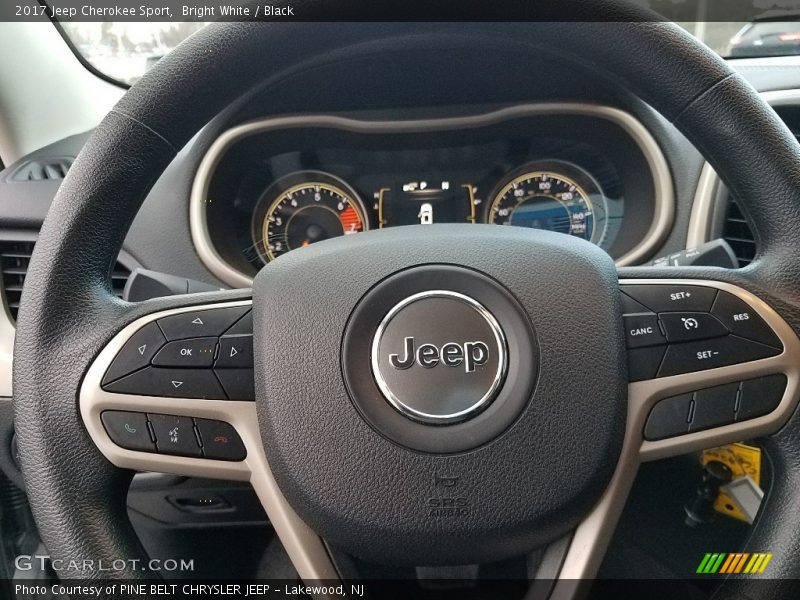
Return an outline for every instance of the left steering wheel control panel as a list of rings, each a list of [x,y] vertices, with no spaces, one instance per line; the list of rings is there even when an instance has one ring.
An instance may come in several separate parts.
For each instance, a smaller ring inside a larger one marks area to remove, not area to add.
[[[238,306],[191,311],[163,317],[144,325],[133,334],[116,356],[103,377],[102,388],[109,392],[149,396],[227,400],[254,400],[252,317],[249,306]]]
[[[259,460],[252,450],[257,437],[253,370],[253,324],[250,299],[174,308],[143,317],[126,326],[108,343],[87,372],[80,394],[80,407],[84,422],[101,451],[115,464],[133,469],[246,479],[252,462]]]

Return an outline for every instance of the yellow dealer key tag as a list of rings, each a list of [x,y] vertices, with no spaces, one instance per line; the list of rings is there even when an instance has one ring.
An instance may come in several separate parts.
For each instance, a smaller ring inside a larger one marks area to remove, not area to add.
[[[761,449],[740,443],[735,443],[703,451],[701,461],[703,465],[711,461],[718,461],[724,463],[730,468],[734,481],[746,477],[760,489],[761,481]],[[752,523],[752,515],[745,513],[740,507],[737,501],[727,493],[724,486],[721,490],[714,504],[714,509],[718,512],[744,522]]]

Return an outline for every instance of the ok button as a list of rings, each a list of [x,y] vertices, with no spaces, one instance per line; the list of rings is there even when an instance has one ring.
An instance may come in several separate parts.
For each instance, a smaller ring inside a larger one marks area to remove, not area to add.
[[[660,329],[657,315],[653,313],[643,313],[639,314],[627,315],[623,316],[626,333],[627,348],[636,348],[663,344],[667,343]]]
[[[214,336],[169,342],[156,354],[152,361],[153,365],[159,367],[210,367],[213,363],[218,339]]]

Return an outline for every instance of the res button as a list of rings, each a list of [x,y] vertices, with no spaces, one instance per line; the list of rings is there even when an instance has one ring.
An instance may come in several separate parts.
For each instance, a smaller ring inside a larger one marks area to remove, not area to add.
[[[714,303],[712,314],[718,319],[734,334],[768,345],[778,348],[782,348],[782,344],[770,327],[764,321],[747,303],[733,295],[726,292],[720,291]]]

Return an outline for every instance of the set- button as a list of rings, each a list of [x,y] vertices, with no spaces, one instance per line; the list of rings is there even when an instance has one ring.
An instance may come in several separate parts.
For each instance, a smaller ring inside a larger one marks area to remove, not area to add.
[[[238,306],[185,312],[169,316],[147,324],[133,334],[111,364],[103,379],[102,388],[109,392],[162,397],[231,400],[254,400],[252,318],[249,306]]]
[[[629,379],[633,381],[669,376],[757,360],[780,354],[783,348],[781,342],[763,319],[743,300],[725,291],[699,285],[649,284],[623,284],[622,289],[623,318],[628,349]]]
[[[183,416],[123,411],[104,411],[101,415],[101,419],[108,435],[114,443],[121,447],[132,450],[176,456],[233,461],[242,461],[246,456],[246,450],[240,437],[233,427],[227,422]]]

